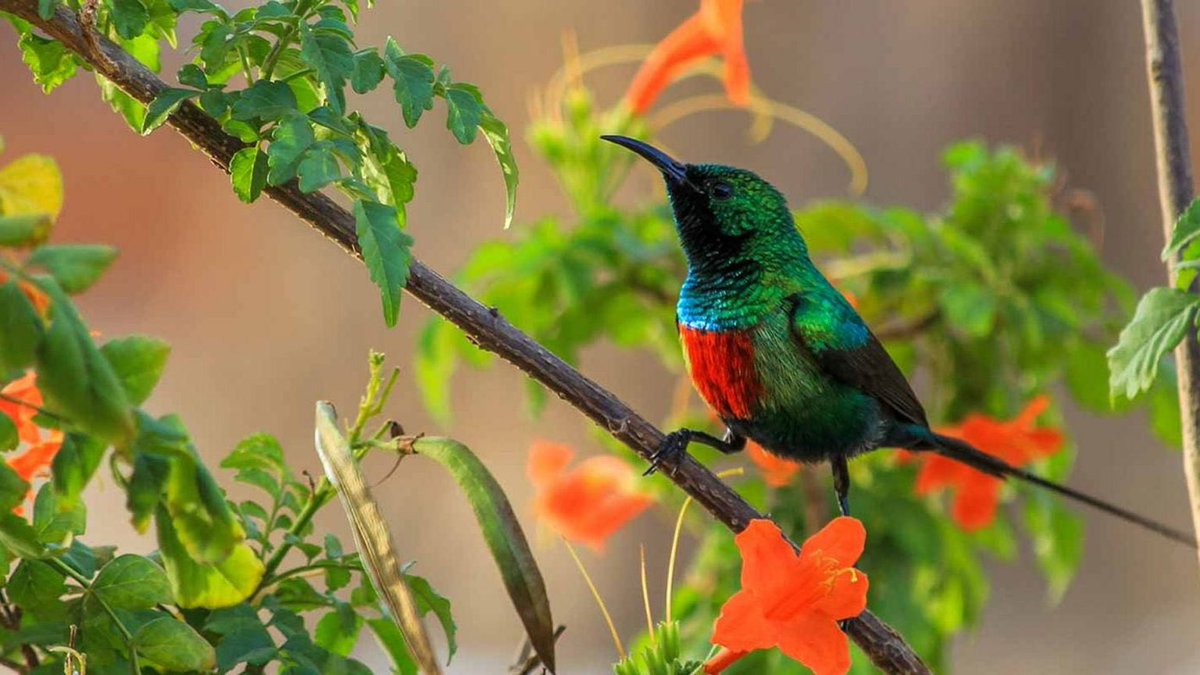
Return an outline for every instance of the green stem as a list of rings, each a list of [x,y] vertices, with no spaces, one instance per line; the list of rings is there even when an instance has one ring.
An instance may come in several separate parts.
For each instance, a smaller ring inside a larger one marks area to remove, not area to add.
[[[310,4],[304,0],[300,0],[296,7],[295,22],[288,26],[285,33],[281,36],[266,57],[260,70],[261,79],[270,80],[279,59],[286,48],[292,41],[299,28],[299,24],[307,19]]]
[[[253,85],[255,81],[247,53],[243,44],[237,44],[237,50],[241,63],[248,85]]]

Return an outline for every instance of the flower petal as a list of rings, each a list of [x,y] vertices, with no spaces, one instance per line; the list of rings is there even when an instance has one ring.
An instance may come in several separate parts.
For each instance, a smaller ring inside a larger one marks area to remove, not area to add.
[[[812,556],[835,559],[840,567],[852,567],[862,554],[865,546],[866,533],[863,524],[853,517],[841,516],[833,520],[804,543],[800,554],[803,559]]]
[[[1001,480],[981,473],[978,478],[961,484],[954,497],[951,514],[953,518],[965,531],[972,532],[984,528],[994,520],[998,508]]]
[[[698,13],[686,20],[659,43],[647,58],[636,75],[627,93],[626,98],[632,110],[640,114],[649,109],[663,89],[687,67],[702,58],[716,53],[718,44],[707,30],[706,23]]]
[[[833,620],[842,620],[856,617],[866,609],[869,581],[867,575],[859,570],[853,569],[848,569],[841,572],[832,579],[832,587],[828,595],[814,602],[811,609]]]
[[[723,606],[714,626],[712,642],[735,652],[745,652],[774,647],[774,629],[769,621],[765,618],[756,598],[750,591],[742,590],[735,594]]]
[[[808,614],[803,614],[779,627],[778,646],[784,654],[810,668],[815,675],[844,675],[850,669],[851,661],[847,637],[833,620]]]
[[[741,582],[743,589],[762,588],[770,588],[785,580],[795,568],[796,555],[790,544],[784,539],[781,531],[772,521],[765,519],[755,519],[741,532],[735,538],[735,542],[741,554],[742,559]]]
[[[526,470],[530,480],[537,488],[548,484],[564,472],[574,453],[570,447],[564,444],[553,443],[545,441],[536,441],[530,449]]]

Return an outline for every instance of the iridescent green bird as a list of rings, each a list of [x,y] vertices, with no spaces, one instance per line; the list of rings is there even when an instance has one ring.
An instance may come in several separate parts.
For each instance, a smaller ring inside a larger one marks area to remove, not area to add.
[[[775,187],[750,171],[721,165],[681,163],[644,142],[621,136],[602,137],[641,156],[661,170],[689,270],[677,304],[677,323],[692,382],[729,429],[723,439],[690,428],[673,431],[655,455],[649,473],[661,464],[673,465],[691,442],[700,442],[726,453],[739,452],[750,438],[777,456],[809,463],[830,461],[841,512],[848,513],[848,458],[882,447],[934,452],[995,476],[1017,478],[1049,489],[1195,547],[1194,537],[1106,502],[1018,469],[961,441],[935,433],[906,378],[858,313],[815,267],[784,197]]]

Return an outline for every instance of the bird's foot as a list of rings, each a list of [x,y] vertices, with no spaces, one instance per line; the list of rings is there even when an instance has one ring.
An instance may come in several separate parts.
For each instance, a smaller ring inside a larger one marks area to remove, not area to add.
[[[687,447],[691,440],[692,432],[687,429],[680,429],[667,434],[663,441],[651,456],[649,468],[642,475],[649,476],[656,472],[660,466],[666,465],[670,466],[672,472],[686,453]]]

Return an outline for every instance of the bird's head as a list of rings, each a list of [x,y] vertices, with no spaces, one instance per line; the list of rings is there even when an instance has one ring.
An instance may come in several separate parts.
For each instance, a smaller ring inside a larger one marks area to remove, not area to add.
[[[659,169],[665,182],[683,247],[692,268],[723,268],[729,264],[747,260],[769,262],[775,258],[807,256],[806,247],[796,228],[785,198],[774,186],[751,171],[717,164],[687,164],[677,161],[660,150],[641,141],[623,136],[605,135],[603,139],[631,150]]]

